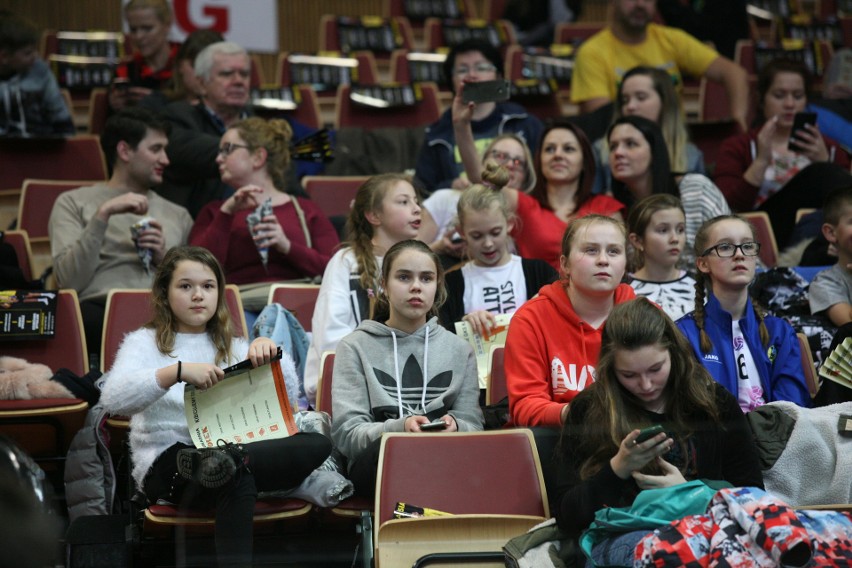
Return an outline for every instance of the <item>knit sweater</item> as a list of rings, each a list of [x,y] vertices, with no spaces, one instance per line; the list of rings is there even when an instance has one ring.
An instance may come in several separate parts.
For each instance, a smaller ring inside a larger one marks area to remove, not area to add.
[[[459,431],[477,431],[483,429],[483,418],[478,404],[479,384],[475,357],[471,348],[465,341],[440,326],[435,317],[410,335],[373,320],[363,321],[355,331],[344,338],[337,346],[332,385],[333,414],[332,437],[336,447],[352,462],[370,443],[381,437],[383,432],[403,432],[406,418],[413,415],[424,415],[433,421],[449,413],[455,419]]]
[[[171,355],[162,354],[157,348],[154,330],[143,328],[126,335],[119,350],[112,368],[105,378],[105,383],[101,396],[101,402],[110,414],[130,416],[130,445],[132,460],[132,475],[138,487],[142,487],[144,478],[159,455],[176,443],[192,444],[184,412],[184,383],[178,383],[165,390],[157,383],[156,374],[159,369],[175,364],[179,359],[183,362],[201,362],[212,363],[216,356],[216,349],[207,334],[176,334],[174,350]],[[248,351],[248,344],[244,338],[233,338],[231,346],[232,359],[220,366],[225,367],[244,359]],[[282,372],[296,374],[292,361],[286,355],[282,360]]]
[[[81,301],[105,297],[111,288],[151,288],[154,270],[148,273],[139,257],[129,228],[144,217],[133,213],[113,214],[106,223],[94,217],[104,202],[123,193],[120,189],[111,188],[106,183],[64,192],[59,196],[51,212],[49,227],[51,250],[55,273],[60,286],[77,290]],[[184,208],[170,202],[151,191],[147,191],[148,209],[146,216],[155,218],[162,226],[166,249],[186,244],[193,220]]]
[[[247,218],[255,209],[248,208],[229,214],[221,212],[222,200],[209,203],[200,211],[189,237],[190,244],[205,247],[215,255],[224,269],[229,283],[240,284],[289,280],[322,275],[339,241],[336,231],[328,218],[313,201],[296,198],[305,216],[305,223],[312,240],[312,247],[308,246],[305,234],[292,201],[272,208],[273,213],[291,244],[289,252],[284,254],[273,248],[269,249],[268,263],[265,267],[247,224]]]

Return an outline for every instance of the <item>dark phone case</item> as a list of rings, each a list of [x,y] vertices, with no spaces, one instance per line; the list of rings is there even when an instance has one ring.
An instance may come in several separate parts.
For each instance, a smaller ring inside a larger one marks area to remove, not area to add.
[[[509,81],[501,79],[500,80],[465,83],[462,92],[464,103],[472,102],[476,103],[489,102],[496,102],[508,100],[510,94]]]
[[[792,151],[798,151],[800,149],[796,143],[796,135],[797,131],[804,129],[806,124],[815,125],[817,120],[817,113],[811,112],[801,112],[795,114],[792,128],[790,138],[788,142],[788,149]]]
[[[645,429],[641,430],[639,435],[637,436],[636,441],[637,444],[642,443],[663,432],[662,426],[656,425]]]

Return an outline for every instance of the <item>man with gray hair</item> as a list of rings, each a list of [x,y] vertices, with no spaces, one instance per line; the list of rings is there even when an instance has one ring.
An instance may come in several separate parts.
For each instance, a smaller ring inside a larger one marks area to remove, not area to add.
[[[248,53],[239,45],[226,41],[211,44],[199,53],[195,61],[194,67],[203,87],[201,101],[197,106],[184,101],[173,102],[166,107],[164,118],[172,124],[170,143],[167,150],[171,165],[166,172],[158,193],[184,207],[195,217],[200,209],[209,201],[225,198],[233,189],[221,181],[216,160],[219,150],[220,138],[231,125],[252,114],[249,106],[251,65]]]

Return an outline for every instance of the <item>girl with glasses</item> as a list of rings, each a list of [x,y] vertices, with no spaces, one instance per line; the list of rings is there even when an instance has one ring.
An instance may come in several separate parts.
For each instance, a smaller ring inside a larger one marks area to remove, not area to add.
[[[430,244],[430,248],[452,264],[456,264],[465,251],[465,244],[456,231],[456,209],[463,191],[456,189],[442,189],[432,193],[423,203],[423,226],[419,239]],[[502,185],[527,191],[534,187],[536,180],[532,157],[529,148],[521,137],[513,133],[504,133],[493,139],[483,152],[482,161],[484,166],[487,160],[503,166],[508,173],[508,182]]]
[[[748,412],[768,402],[789,401],[807,407],[811,403],[801,365],[799,344],[794,329],[783,319],[766,315],[750,298],[748,287],[754,277],[759,246],[752,225],[735,214],[710,219],[701,226],[695,238],[696,265],[699,271],[695,288],[695,310],[676,322],[691,344],[696,355],[714,379],[736,396],[743,411]],[[705,287],[710,293],[705,306]]]

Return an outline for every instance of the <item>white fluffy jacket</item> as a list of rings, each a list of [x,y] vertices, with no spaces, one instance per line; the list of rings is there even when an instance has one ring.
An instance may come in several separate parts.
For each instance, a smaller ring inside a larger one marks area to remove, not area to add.
[[[133,463],[132,476],[140,489],[145,476],[158,456],[168,448],[178,442],[192,444],[184,412],[184,383],[179,383],[164,391],[156,381],[156,370],[175,364],[179,360],[185,363],[215,362],[216,350],[207,334],[177,334],[172,355],[164,355],[157,349],[154,330],[140,329],[125,336],[112,368],[105,378],[105,382],[100,401],[111,415],[131,416],[129,438]],[[248,344],[244,338],[234,338],[231,349],[233,359],[222,366],[229,366],[245,358],[248,351]],[[291,359],[285,356],[282,360],[282,372],[295,373]]]

